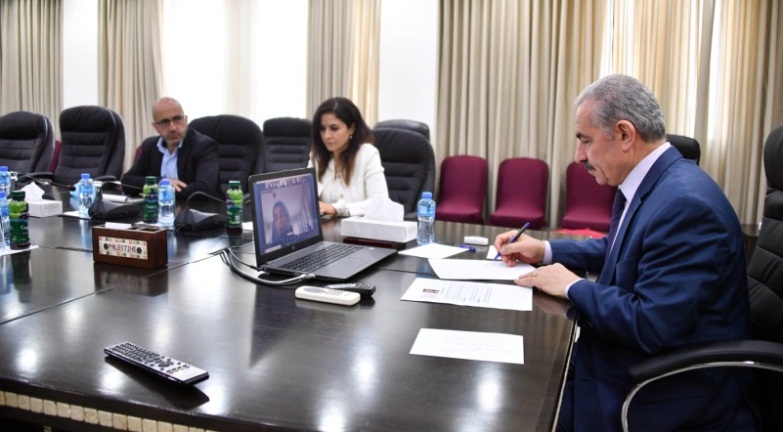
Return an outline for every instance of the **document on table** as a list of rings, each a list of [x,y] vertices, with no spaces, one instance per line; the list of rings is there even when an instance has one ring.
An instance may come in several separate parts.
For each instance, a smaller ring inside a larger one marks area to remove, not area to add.
[[[520,276],[533,271],[534,267],[528,264],[520,263],[513,267],[509,267],[501,261],[476,260],[462,259],[429,259],[429,263],[439,278],[444,279],[475,280],[515,280]]]
[[[532,311],[532,289],[522,286],[460,281],[451,281],[423,278],[416,278],[400,299],[406,301],[416,301],[500,309],[524,311]]]
[[[517,364],[524,364],[523,336],[519,335],[496,333],[460,331],[422,328],[419,332],[409,354],[429,356],[484,361],[488,361]]]
[[[467,248],[436,243],[431,243],[426,245],[416,247],[404,250],[398,252],[398,254],[424,258],[445,258],[470,250]]]

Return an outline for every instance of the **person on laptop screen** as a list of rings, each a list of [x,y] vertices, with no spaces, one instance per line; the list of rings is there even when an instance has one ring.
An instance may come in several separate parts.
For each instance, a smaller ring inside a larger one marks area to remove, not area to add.
[[[308,167],[315,167],[318,184],[319,210],[321,215],[343,216],[364,215],[374,198],[389,198],[388,190],[378,150],[373,144],[373,137],[359,110],[351,100],[336,96],[325,101],[317,108],[313,118],[313,144]]]
[[[282,201],[277,201],[274,206],[273,211],[272,242],[272,244],[277,244],[285,242],[288,238],[294,234],[292,225],[290,215],[286,206]]]

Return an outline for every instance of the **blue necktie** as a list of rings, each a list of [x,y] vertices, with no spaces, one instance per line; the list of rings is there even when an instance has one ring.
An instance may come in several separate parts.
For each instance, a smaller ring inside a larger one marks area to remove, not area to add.
[[[606,251],[605,260],[607,262],[618,230],[620,221],[622,216],[626,201],[625,197],[621,190],[618,187],[613,203],[611,216],[609,233],[607,237],[607,246]]]

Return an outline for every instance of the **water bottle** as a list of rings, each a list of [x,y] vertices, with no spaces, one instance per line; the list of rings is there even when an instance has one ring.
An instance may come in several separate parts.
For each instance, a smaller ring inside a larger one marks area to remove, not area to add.
[[[155,176],[147,176],[145,179],[145,183],[143,189],[143,200],[142,221],[146,223],[156,223],[158,218],[158,207],[159,203],[158,196],[158,187]]]
[[[8,166],[0,166],[0,191],[5,192],[5,195],[7,198],[10,197],[11,189],[11,174],[8,170]]]
[[[29,231],[28,222],[29,217],[28,206],[25,200],[25,191],[19,190],[12,192],[11,197],[12,198],[9,204],[9,217],[11,229],[11,235],[10,248],[15,250],[22,249],[26,249],[30,247]]]
[[[436,212],[436,204],[432,197],[432,192],[422,192],[422,198],[418,201],[417,208],[418,225],[417,228],[417,243],[420,245],[425,245],[435,241],[434,224]]]
[[[227,191],[227,230],[232,231],[241,231],[243,219],[243,203],[244,199],[240,181],[233,180],[229,182],[229,188]]]
[[[171,184],[169,179],[163,178],[160,183],[158,193],[158,221],[161,226],[167,228],[173,227],[175,216],[174,217],[175,197],[175,192],[174,188]]]
[[[5,192],[0,189],[0,236],[2,236],[2,244],[0,244],[0,249],[6,248],[10,246],[10,230],[9,207],[9,201]]]
[[[89,209],[92,205],[94,193],[94,185],[89,173],[82,173],[81,178],[77,186],[78,201],[79,207],[78,211],[81,218],[89,218]]]

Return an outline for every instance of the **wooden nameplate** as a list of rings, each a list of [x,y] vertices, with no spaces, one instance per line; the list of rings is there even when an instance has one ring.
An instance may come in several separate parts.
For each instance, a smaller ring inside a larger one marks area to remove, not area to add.
[[[106,228],[102,226],[92,227],[93,251],[94,261],[104,263],[146,268],[158,268],[166,265],[168,261],[167,240],[166,230],[155,227],[133,227],[125,229]]]

